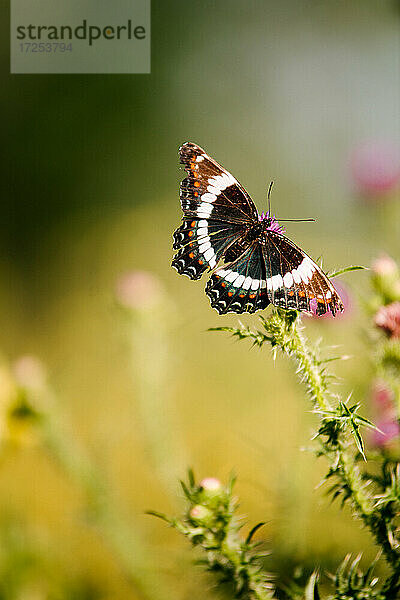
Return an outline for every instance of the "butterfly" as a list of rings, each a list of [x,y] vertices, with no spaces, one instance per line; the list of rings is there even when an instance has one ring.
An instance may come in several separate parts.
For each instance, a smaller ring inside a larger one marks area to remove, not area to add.
[[[329,311],[335,316],[336,312],[344,310],[342,302],[332,283],[318,265],[301,249],[283,234],[284,229],[269,212],[260,215],[248,193],[234,177],[194,143],[185,142],[179,150],[180,160],[187,173],[180,186],[180,197],[183,214],[182,224],[174,233],[173,248],[177,251],[171,264],[177,271],[193,280],[199,279],[206,270],[212,271],[205,290],[211,301],[211,305],[219,314],[253,312],[264,309],[270,304],[286,309],[294,309],[321,315]]]

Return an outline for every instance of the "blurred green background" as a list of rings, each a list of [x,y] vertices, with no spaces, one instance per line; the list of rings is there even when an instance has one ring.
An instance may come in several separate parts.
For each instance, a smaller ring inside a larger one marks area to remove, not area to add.
[[[394,189],[366,191],[351,165],[365,143],[397,145],[400,139],[400,4],[394,0],[300,1],[152,1],[152,75],[9,75],[9,6],[1,2],[1,50],[2,192],[0,229],[1,409],[4,415],[16,393],[15,380],[32,391],[40,409],[61,424],[54,443],[45,444],[28,429],[14,431],[3,421],[0,472],[0,599],[94,598],[212,599],[219,597],[210,580],[191,564],[196,556],[176,534],[143,512],[150,508],[173,513],[182,509],[178,480],[192,464],[199,477],[214,476],[226,480],[232,468],[237,474],[241,509],[252,521],[268,521],[264,534],[273,553],[266,566],[284,580],[300,563],[332,569],[351,550],[372,557],[375,551],[366,534],[336,505],[330,506],[317,486],[325,467],[300,448],[308,445],[314,421],[290,364],[207,331],[208,327],[238,322],[235,315],[220,317],[210,309],[203,282],[191,282],[171,269],[171,235],[180,222],[178,146],[189,140],[199,144],[243,183],[262,211],[269,182],[275,180],[271,204],[278,218],[315,217],[316,223],[287,224],[288,234],[315,258],[323,256],[325,269],[369,262],[383,250],[399,259],[399,201]],[[361,297],[369,292],[367,275],[358,272],[343,279],[352,305],[342,319],[306,323],[313,340],[323,335],[325,345],[338,345],[353,358],[338,369],[343,390],[368,403],[369,372]],[[109,522],[96,506],[87,518],[87,505],[99,489],[117,509]],[[128,279],[133,271],[150,272],[155,279]],[[81,466],[82,455],[91,463],[89,475]],[[256,317],[242,316],[244,324],[256,323]]]

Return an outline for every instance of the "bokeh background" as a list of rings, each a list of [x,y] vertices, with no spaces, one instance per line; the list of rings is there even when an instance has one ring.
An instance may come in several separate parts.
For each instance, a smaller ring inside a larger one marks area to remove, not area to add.
[[[152,2],[152,73],[148,75],[9,75],[9,6],[1,2],[1,116],[2,128],[0,250],[0,317],[1,327],[0,598],[10,600],[115,598],[175,600],[222,598],[211,580],[191,563],[198,557],[174,531],[143,513],[148,508],[177,514],[183,507],[178,481],[190,464],[199,477],[214,476],[226,481],[232,469],[237,473],[241,509],[251,522],[268,521],[263,534],[272,553],[266,564],[282,580],[316,565],[333,570],[346,553],[362,551],[368,559],[376,552],[369,538],[339,505],[330,505],[317,485],[325,469],[307,450],[314,421],[290,364],[206,330],[213,326],[238,323],[235,315],[220,317],[210,309],[203,282],[191,282],[171,269],[171,235],[180,222],[178,146],[188,140],[198,143],[237,177],[263,210],[269,180],[275,180],[271,204],[278,218],[315,217],[316,223],[287,223],[288,234],[328,269],[354,264],[368,264],[383,251],[399,259],[398,149],[400,138],[400,4],[394,0],[298,1],[242,0]],[[336,345],[353,358],[337,368],[344,394],[352,390],[368,414],[371,377],[363,302],[368,292],[368,275],[356,272],[341,279],[350,305],[342,319],[307,320],[306,327],[313,340],[323,335],[323,346]],[[254,324],[257,317],[243,316],[243,323]]]

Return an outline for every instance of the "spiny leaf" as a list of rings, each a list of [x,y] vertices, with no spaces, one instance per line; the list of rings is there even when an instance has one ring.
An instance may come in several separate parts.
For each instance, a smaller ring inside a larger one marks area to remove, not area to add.
[[[162,513],[152,510],[149,510],[145,511],[145,514],[152,516],[154,516],[168,523],[169,524],[171,524],[171,519],[166,515]]]
[[[184,481],[182,480],[180,480],[180,483],[184,493],[187,499],[190,501],[192,500],[192,495],[189,490]]]
[[[188,477],[189,483],[192,489],[195,485],[195,479],[194,472],[192,468],[189,468],[188,471]]]
[[[362,266],[348,266],[328,274],[328,278],[333,278],[343,274],[351,271],[362,270],[369,270],[369,268]]]
[[[246,545],[247,545],[251,542],[252,538],[258,529],[260,529],[264,524],[265,526],[265,522],[260,522],[253,527],[249,533],[246,539]]]
[[[306,587],[305,590],[305,600],[320,600],[320,596],[319,594],[317,582],[318,578],[318,573],[314,572],[310,577]]]

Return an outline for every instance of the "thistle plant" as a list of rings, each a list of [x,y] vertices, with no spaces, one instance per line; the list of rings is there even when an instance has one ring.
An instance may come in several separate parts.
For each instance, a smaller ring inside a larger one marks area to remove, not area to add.
[[[164,520],[172,527],[181,533],[195,546],[199,546],[205,551],[205,559],[200,562],[210,571],[218,575],[220,583],[229,583],[235,598],[247,598],[251,600],[270,600],[273,596],[271,576],[264,571],[261,559],[269,553],[260,552],[259,543],[252,541],[253,536],[264,523],[255,525],[245,539],[239,535],[243,524],[236,515],[238,500],[233,494],[234,476],[225,487],[216,478],[207,478],[196,484],[193,472],[189,470],[187,483],[180,481],[188,504],[186,513],[182,519],[170,518],[163,514],[153,511],[148,512]]]
[[[74,437],[65,417],[60,409],[59,403],[47,380],[44,367],[36,357],[23,356],[10,368],[0,364],[0,455],[3,460],[6,453],[18,448],[22,450],[27,446],[32,445],[42,449],[60,470],[70,483],[82,492],[83,505],[77,520],[80,528],[84,527],[95,532],[103,543],[112,550],[120,569],[121,574],[131,587],[136,598],[147,600],[168,600],[170,597],[167,584],[160,575],[155,587],[150,567],[151,561],[151,552],[140,525],[132,514],[127,515],[110,486],[103,470],[92,461],[82,446]]]
[[[274,361],[282,354],[290,358],[317,420],[317,427],[312,437],[314,454],[326,460],[327,472],[324,478],[328,495],[350,506],[352,514],[369,532],[379,551],[377,558],[368,566],[360,569],[361,553],[355,557],[346,555],[334,574],[329,574],[331,585],[323,597],[317,571],[313,573],[304,590],[294,586],[285,590],[273,588],[272,579],[261,568],[261,559],[251,541],[252,534],[246,539],[240,537],[240,529],[233,517],[235,502],[232,496],[232,483],[225,488],[221,487],[215,499],[205,494],[202,484],[196,485],[191,473],[188,486],[183,485],[188,506],[183,518],[177,520],[154,512],[205,552],[207,569],[221,573],[230,582],[235,592],[234,597],[252,600],[256,598],[275,598],[343,600],[394,600],[400,597],[400,473],[399,456],[386,450],[385,445],[369,449],[364,440],[365,432],[385,434],[366,417],[361,402],[353,399],[351,394],[343,398],[333,388],[334,376],[330,371],[331,363],[346,356],[325,356],[322,350],[308,339],[299,312],[274,308],[269,316],[259,316],[259,328],[253,329],[240,323],[238,327],[218,327],[211,330],[229,333],[237,339],[247,341],[259,348],[270,347]],[[374,370],[371,379],[379,377],[388,387],[393,399],[393,421],[398,424],[399,417],[400,343],[400,274],[392,259],[385,259],[386,263],[374,263],[371,280],[373,295],[368,307],[372,342],[374,346]],[[389,574],[385,579],[375,576],[375,567],[384,561]],[[375,459],[370,469],[369,456]]]

